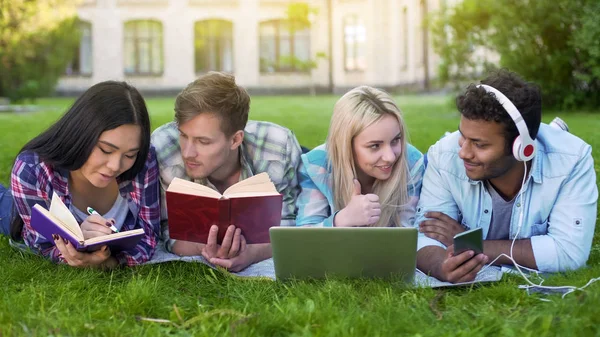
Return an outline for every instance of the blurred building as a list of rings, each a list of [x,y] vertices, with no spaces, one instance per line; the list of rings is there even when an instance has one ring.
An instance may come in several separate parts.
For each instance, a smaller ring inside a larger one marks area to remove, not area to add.
[[[79,92],[100,81],[111,79],[128,81],[145,92],[176,92],[200,75],[211,70],[233,72],[239,83],[254,92],[301,92],[315,86],[320,92],[332,88],[337,92],[362,84],[387,88],[406,87],[426,88],[435,77],[439,59],[434,53],[424,22],[428,14],[445,6],[445,0],[311,0],[305,1],[319,12],[310,17],[311,27],[291,33],[284,20],[290,0],[84,0],[77,11],[81,22],[82,36],[79,52],[58,84],[58,92]],[[288,60],[292,57],[297,60],[315,59],[318,53],[326,54],[327,58],[317,58],[317,67],[309,71]]]

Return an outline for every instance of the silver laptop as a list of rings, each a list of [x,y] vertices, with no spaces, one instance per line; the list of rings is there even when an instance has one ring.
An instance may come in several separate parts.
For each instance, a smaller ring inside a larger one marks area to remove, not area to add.
[[[277,279],[298,279],[331,277],[360,278],[372,278],[399,279],[406,282],[412,282],[415,272],[416,264],[417,228],[367,227],[335,228],[311,227],[271,227],[270,234],[275,270]]]

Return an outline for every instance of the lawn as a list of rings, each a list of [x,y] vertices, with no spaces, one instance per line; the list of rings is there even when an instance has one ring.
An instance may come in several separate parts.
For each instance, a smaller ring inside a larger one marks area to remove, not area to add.
[[[557,296],[528,295],[517,286],[524,283],[518,276],[505,276],[501,282],[478,287],[439,290],[410,288],[397,282],[334,279],[304,282],[275,282],[263,279],[241,279],[199,264],[178,262],[109,271],[81,270],[52,264],[36,256],[23,255],[9,247],[7,237],[0,237],[0,283],[3,287],[0,297],[0,336],[25,335],[96,335],[119,336],[156,335],[186,336],[191,335],[220,335],[369,336],[392,335],[431,336],[493,336],[497,335],[540,336],[600,336],[600,281],[584,291],[568,295],[564,300]],[[279,123],[293,130],[303,146],[312,147],[324,142],[335,97],[297,97],[254,97],[252,103],[251,118]],[[57,119],[71,103],[71,99],[43,99],[38,102],[43,111],[24,114],[0,114],[0,182],[7,184],[14,156],[22,145]],[[396,100],[405,113],[411,141],[420,151],[426,151],[444,131],[457,129],[458,115],[447,96],[400,96]],[[587,112],[559,112],[572,131],[593,146],[596,172],[600,171],[600,115]],[[600,238],[596,233],[588,268],[575,272],[549,277],[544,285],[584,285],[590,278],[600,276]],[[152,98],[148,103],[154,128],[173,119],[173,99]],[[558,113],[546,112],[543,121],[550,121]]]

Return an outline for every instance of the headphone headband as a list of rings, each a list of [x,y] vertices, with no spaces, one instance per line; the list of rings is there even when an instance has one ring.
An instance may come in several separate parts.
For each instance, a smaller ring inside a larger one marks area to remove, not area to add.
[[[523,161],[527,161],[532,159],[535,153],[534,141],[530,135],[526,124],[522,116],[516,107],[503,93],[491,86],[484,84],[480,84],[475,87],[481,87],[489,93],[493,93],[496,100],[501,104],[504,109],[510,116],[514,122],[518,130],[520,136],[515,140],[514,153],[515,159]]]

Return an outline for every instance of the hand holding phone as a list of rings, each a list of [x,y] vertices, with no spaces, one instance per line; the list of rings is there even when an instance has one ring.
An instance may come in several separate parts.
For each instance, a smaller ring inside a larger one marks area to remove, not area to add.
[[[465,251],[471,250],[475,252],[474,256],[483,253],[483,233],[482,228],[475,228],[455,235],[453,239],[454,243],[454,256],[458,255]]]

